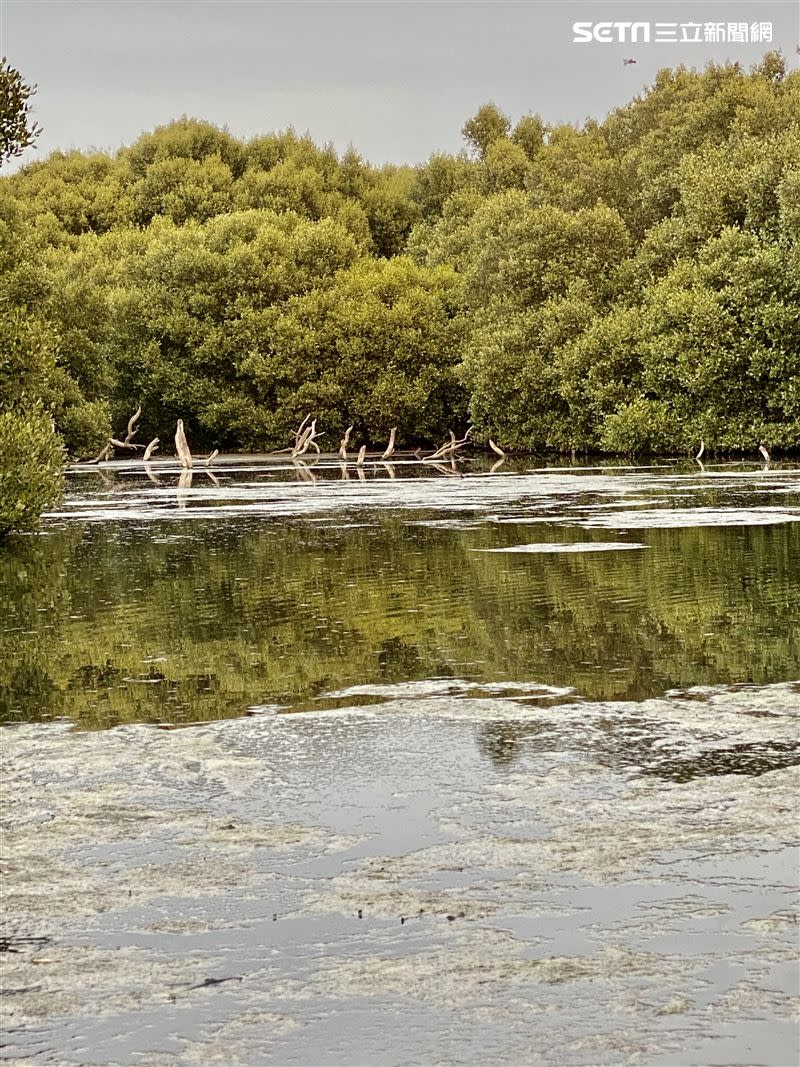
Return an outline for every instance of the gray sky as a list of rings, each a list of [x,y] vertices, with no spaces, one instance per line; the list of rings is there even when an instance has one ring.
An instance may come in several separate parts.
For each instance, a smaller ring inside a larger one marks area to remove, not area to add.
[[[351,143],[372,162],[418,162],[435,150],[458,150],[463,121],[490,98],[514,117],[538,110],[547,121],[580,121],[590,115],[600,117],[644,90],[660,67],[733,59],[749,66],[769,47],[780,47],[793,65],[797,63],[800,0],[521,0],[517,2],[448,0],[286,2],[223,0],[0,0],[0,50],[40,89],[35,99],[36,118],[45,129],[37,150],[26,152],[23,162],[56,148],[115,149],[134,140],[140,132],[184,114],[205,118],[243,137],[292,126],[342,150]],[[573,43],[572,22],[600,20],[687,23],[772,22],[774,44]],[[636,65],[623,66],[623,57],[636,58]]]

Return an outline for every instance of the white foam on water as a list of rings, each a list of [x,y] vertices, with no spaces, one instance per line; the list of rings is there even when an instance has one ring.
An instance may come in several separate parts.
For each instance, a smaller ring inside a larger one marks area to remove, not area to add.
[[[589,542],[567,543],[549,542],[520,545],[508,547],[473,549],[473,551],[492,553],[518,553],[541,554],[584,553],[641,549],[648,548],[646,544],[631,542]]]

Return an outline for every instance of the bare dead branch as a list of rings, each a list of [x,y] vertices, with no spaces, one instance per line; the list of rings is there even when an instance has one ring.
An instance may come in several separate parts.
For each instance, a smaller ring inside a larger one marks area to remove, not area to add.
[[[489,439],[488,443],[492,451],[496,454],[501,458],[505,458],[506,454],[492,439]]]
[[[381,458],[385,460],[389,459],[393,454],[395,450],[395,444],[397,428],[396,426],[391,428],[389,440],[387,448]]]
[[[452,454],[467,443],[471,429],[471,427],[467,429],[464,437],[459,440],[451,429],[449,432],[449,440],[442,445],[433,453],[426,460],[434,460],[446,457]]]
[[[124,442],[125,445],[129,445],[133,437],[137,431],[136,424],[140,418],[142,411],[141,406],[139,406],[133,416],[129,420],[127,426],[127,433]]]
[[[176,427],[175,442],[177,454],[182,466],[187,469],[192,467],[193,463],[193,459],[186,437],[184,427],[183,420],[179,419]]]
[[[112,437],[109,440],[110,445],[115,448],[131,450],[132,451],[145,450],[145,446],[133,442],[121,441]]]
[[[359,451],[357,460],[355,464],[359,467],[363,466],[366,453],[367,449],[367,445],[362,445]]]
[[[143,461],[147,463],[154,452],[158,450],[159,444],[159,439],[157,436],[148,444],[144,452]]]
[[[294,448],[291,454],[292,458],[301,456],[308,450],[313,432],[313,424],[307,427],[299,434]]]
[[[325,433],[316,431],[316,418],[302,432],[298,438],[294,449],[291,454],[293,458],[305,454],[310,446],[320,455],[320,449],[316,442],[316,438],[323,436]]]
[[[92,463],[98,463],[106,461],[113,452],[113,446],[109,441],[95,458],[90,461]]]
[[[346,430],[344,435],[340,442],[338,453],[339,457],[343,460],[346,460],[347,456],[347,449],[353,429],[352,423]]]

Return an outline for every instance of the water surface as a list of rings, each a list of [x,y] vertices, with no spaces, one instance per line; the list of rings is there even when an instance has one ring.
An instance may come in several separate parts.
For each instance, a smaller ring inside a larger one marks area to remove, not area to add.
[[[291,710],[329,706],[328,691],[356,684],[454,677],[476,682],[529,681],[570,688],[581,699],[643,699],[685,685],[792,680],[800,663],[800,473],[789,469],[671,467],[487,472],[462,464],[457,477],[418,463],[375,464],[360,473],[325,460],[312,467],[238,458],[179,487],[175,470],[151,468],[156,485],[138,467],[84,468],[70,478],[68,498],[38,538],[21,540],[0,555],[4,604],[0,626],[0,717],[21,722],[67,717],[88,728],[124,722],[191,722],[244,715],[250,708],[272,705]]]
[[[77,470],[66,500],[38,535],[1,549],[0,685],[3,734],[5,913],[1,935],[5,1058],[23,1064],[237,1065],[620,1064],[785,1064],[797,1062],[797,724],[800,711],[800,472],[787,466],[528,469],[369,464],[361,473],[328,460],[302,467],[253,456],[182,476],[167,465]]]

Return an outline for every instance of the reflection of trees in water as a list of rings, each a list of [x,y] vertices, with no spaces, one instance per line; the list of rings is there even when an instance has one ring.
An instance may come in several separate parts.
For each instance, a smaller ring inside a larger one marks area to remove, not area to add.
[[[420,654],[416,646],[398,637],[393,637],[382,642],[378,648],[377,657],[381,678],[387,681],[401,681],[419,676],[420,662]]]
[[[503,526],[464,530],[407,526],[398,516],[370,514],[371,526],[337,530],[310,523],[231,519],[140,527],[105,524],[70,526],[3,546],[0,557],[3,610],[0,634],[0,715],[29,719],[70,715],[89,725],[120,721],[197,720],[239,715],[251,704],[305,702],[327,689],[372,681],[391,682],[449,676],[481,681],[511,680],[574,686],[585,699],[638,700],[676,686],[747,680],[766,682],[790,677],[799,659],[800,603],[793,559],[800,550],[796,526],[648,531],[646,552],[527,556],[485,554],[472,549],[532,540],[575,539],[574,529]],[[514,737],[487,733],[485,748],[501,760],[513,758]],[[623,764],[634,738],[620,749],[611,729],[602,750]]]

